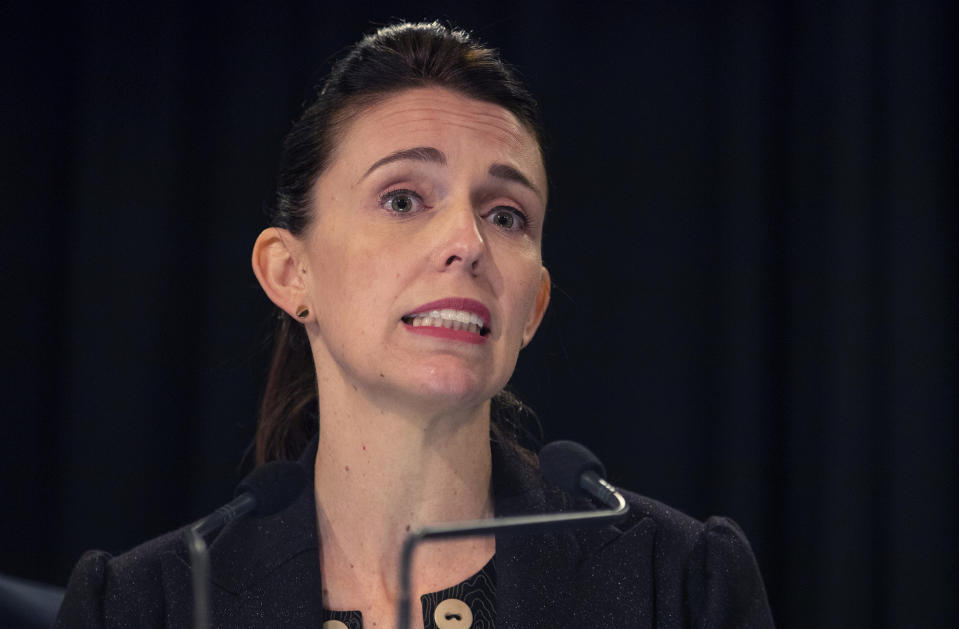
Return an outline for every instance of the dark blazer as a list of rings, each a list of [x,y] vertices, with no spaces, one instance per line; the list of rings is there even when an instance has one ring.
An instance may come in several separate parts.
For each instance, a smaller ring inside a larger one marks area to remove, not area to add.
[[[497,628],[580,627],[594,628],[769,627],[774,626],[756,561],[742,531],[728,519],[713,517],[702,523],[650,499],[624,492],[633,510],[628,520],[616,527],[497,538],[495,555]],[[321,615],[321,583],[314,493],[311,483],[292,505],[272,517],[237,520],[222,531],[210,544],[212,627],[319,627]],[[191,627],[192,597],[189,561],[180,529],[148,542],[115,558],[99,550],[85,553],[72,573],[57,627]],[[494,447],[494,497],[498,517],[592,508],[545,485],[535,467],[510,448]],[[316,448],[315,440],[301,458],[311,480]]]

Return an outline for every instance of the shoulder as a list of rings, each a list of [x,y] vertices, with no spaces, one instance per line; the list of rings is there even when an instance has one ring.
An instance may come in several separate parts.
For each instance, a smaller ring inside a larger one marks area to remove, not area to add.
[[[744,532],[733,520],[720,516],[713,516],[701,521],[661,502],[629,491],[622,491],[630,506],[630,516],[616,528],[626,533],[635,527],[645,528],[648,532],[655,535],[657,545],[675,552],[695,556],[708,550],[719,552],[733,552],[741,559],[752,559],[753,554]]]
[[[164,626],[165,610],[164,574],[179,563],[188,573],[183,542],[183,528],[158,537],[117,556],[101,551],[88,551],[81,558],[72,571],[64,600],[57,619],[57,627],[79,627]]]
[[[657,604],[655,611],[658,623],[668,625],[667,617],[687,618],[693,627],[705,622],[709,627],[772,627],[773,623],[762,579],[751,547],[741,528],[732,519],[716,516],[700,521],[660,502],[631,492],[623,492],[631,508],[630,516],[611,533],[596,556],[606,573],[621,578],[630,577],[646,583],[646,588]]]
[[[658,501],[623,490],[631,511],[622,523],[597,529],[580,528],[528,537],[497,539],[497,607],[507,626],[540,626],[542,618],[570,621],[581,627],[724,627],[771,628],[773,624],[763,584],[752,550],[742,530],[730,519],[714,516],[702,522]],[[494,492],[498,516],[595,510],[595,505],[585,498],[574,497],[546,484],[534,463],[494,444]]]
[[[270,516],[239,518],[209,537],[210,603],[218,625],[233,626],[238,618],[298,618],[307,616],[316,606],[310,595],[319,582],[318,572],[315,504],[312,491],[302,491],[290,506]],[[58,618],[58,627],[148,627],[189,626],[193,603],[191,569],[185,537],[189,525],[151,540],[117,556],[100,551],[87,552],[74,568]]]

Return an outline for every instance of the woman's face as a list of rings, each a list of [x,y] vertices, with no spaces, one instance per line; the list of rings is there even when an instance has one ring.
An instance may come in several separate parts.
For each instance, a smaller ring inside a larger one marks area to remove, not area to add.
[[[351,389],[392,408],[405,404],[438,411],[485,402],[505,385],[512,373],[520,348],[532,338],[549,300],[549,278],[540,256],[547,182],[538,143],[508,110],[439,88],[418,88],[398,93],[356,115],[344,128],[327,170],[318,178],[313,195],[314,222],[303,236],[302,272],[309,306],[315,317],[308,325],[322,393],[325,384]]]

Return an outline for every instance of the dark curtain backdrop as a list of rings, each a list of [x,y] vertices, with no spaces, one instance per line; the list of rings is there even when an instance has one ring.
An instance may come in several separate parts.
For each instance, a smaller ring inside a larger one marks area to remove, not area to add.
[[[737,519],[753,542],[780,627],[929,627],[950,625],[957,615],[957,383],[956,10],[951,3],[877,3],[842,0],[822,3],[467,3],[462,5],[295,2],[74,3],[56,8],[6,7],[1,18],[4,336],[1,572],[63,585],[81,550],[95,547],[117,552],[210,511],[231,496],[256,419],[272,311],[249,270],[249,248],[262,226],[281,138],[329,58],[372,26],[394,18],[448,17],[502,50],[522,71],[542,102],[550,135],[551,198],[544,253],[555,282],[551,311],[537,338],[522,356],[513,387],[540,413],[547,438],[573,438],[588,444],[605,461],[613,481],[704,518],[717,512]]]

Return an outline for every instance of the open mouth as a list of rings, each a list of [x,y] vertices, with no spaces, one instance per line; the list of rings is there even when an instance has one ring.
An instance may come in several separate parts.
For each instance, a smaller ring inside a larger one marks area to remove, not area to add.
[[[464,331],[483,336],[489,335],[490,331],[483,319],[475,313],[456,309],[444,308],[409,314],[402,317],[403,322],[414,327],[430,327]]]

